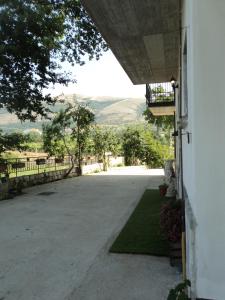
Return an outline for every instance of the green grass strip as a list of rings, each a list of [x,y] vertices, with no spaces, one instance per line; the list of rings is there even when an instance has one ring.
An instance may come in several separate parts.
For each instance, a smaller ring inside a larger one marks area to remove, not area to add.
[[[161,205],[167,201],[167,199],[160,196],[158,190],[146,190],[137,206],[124,227],[110,249],[110,252],[117,253],[144,254],[159,256],[168,256],[169,252],[169,248],[167,240],[164,237],[160,228],[159,218],[160,210]]]

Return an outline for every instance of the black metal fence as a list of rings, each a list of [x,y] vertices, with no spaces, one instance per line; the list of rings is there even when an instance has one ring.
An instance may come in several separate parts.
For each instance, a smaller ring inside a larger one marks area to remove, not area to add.
[[[149,106],[154,103],[160,103],[166,102],[171,103],[169,102],[174,102],[174,93],[172,88],[171,83],[167,82],[163,83],[158,83],[150,84],[146,84],[146,104]]]
[[[37,174],[47,172],[65,169],[69,168],[71,165],[71,157],[67,156],[62,159],[43,156],[41,157],[31,157],[13,158],[1,160],[0,165],[0,172],[1,176],[17,177],[18,176]]]
[[[38,157],[26,157],[18,158],[0,159],[0,177],[4,177],[6,176],[11,178],[20,176],[37,174],[66,169],[69,169],[72,165],[71,156],[66,156],[63,158],[59,158],[43,156]],[[98,162],[97,158],[92,156],[86,156],[81,163],[84,165],[90,165]],[[75,166],[77,166],[77,161],[75,161]]]

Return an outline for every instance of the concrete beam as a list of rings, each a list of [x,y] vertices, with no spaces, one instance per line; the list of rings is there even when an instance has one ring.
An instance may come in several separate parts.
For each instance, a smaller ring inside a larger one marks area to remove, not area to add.
[[[174,115],[175,111],[175,106],[151,106],[153,107],[149,107],[150,112],[155,116],[167,116]]]

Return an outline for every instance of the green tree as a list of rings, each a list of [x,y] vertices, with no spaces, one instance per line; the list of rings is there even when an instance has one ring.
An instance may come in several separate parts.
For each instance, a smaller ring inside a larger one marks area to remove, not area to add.
[[[108,166],[108,162],[106,152],[111,152],[114,156],[118,155],[120,146],[119,140],[117,135],[113,133],[112,129],[108,129],[97,127],[96,127],[93,135],[94,149],[95,155],[97,155],[99,159],[103,159],[103,171],[107,171]]]
[[[75,166],[75,156],[74,158],[75,150],[75,146],[71,136],[68,132],[70,128],[71,124],[71,119],[68,113],[68,109],[62,110],[56,114],[51,123],[43,125],[43,147],[46,152],[51,156],[56,156],[63,159],[65,155],[70,155],[71,166],[65,175],[66,178]]]
[[[71,146],[71,139],[70,135],[66,133],[66,127],[64,127],[61,120],[63,112],[61,110],[55,117],[52,122],[51,124],[47,124],[43,125],[43,145],[44,151],[48,153],[50,157],[51,156],[55,156],[58,158],[64,158],[65,155],[69,155],[73,156],[74,152]]]
[[[2,156],[5,151],[11,150],[15,151],[16,150],[20,151],[25,150],[25,148],[24,144],[26,141],[26,140],[25,136],[21,133],[15,132],[16,133],[7,134],[2,132],[2,130],[0,130],[0,157],[2,157]]]
[[[25,134],[25,137],[28,143],[41,143],[42,141],[42,137],[41,132],[31,131],[29,133]]]
[[[95,119],[94,113],[87,108],[87,107],[80,105],[74,105],[76,106],[69,105],[67,109],[67,112],[70,117],[72,121],[71,127],[72,131],[72,135],[73,137],[76,141],[77,148],[76,155],[78,162],[78,174],[82,176],[82,169],[81,167],[83,158],[83,154],[85,150],[90,132],[90,128]]]
[[[174,126],[174,116],[168,115],[170,116],[155,116],[151,113],[149,109],[147,108],[144,112],[143,114],[145,118],[145,119],[148,123],[153,125],[157,127],[158,130],[166,131],[168,130],[172,130]]]
[[[134,165],[138,163],[138,159],[141,159],[143,154],[143,141],[139,130],[131,128],[128,127],[124,132],[122,137],[123,143],[122,141],[122,146],[124,155],[125,165]]]
[[[142,157],[142,162],[143,162],[150,168],[160,168],[164,166],[164,161],[167,159],[172,159],[173,157],[173,151],[171,151],[171,148],[167,145],[162,144],[160,140],[155,138],[153,133],[149,130],[144,132],[143,131],[142,135],[144,143]]]
[[[43,150],[43,138],[41,133],[33,131],[30,132],[26,134],[25,135],[26,142],[25,143],[26,150],[31,151],[33,151],[38,152]]]
[[[151,126],[150,125],[143,127],[144,126],[129,127],[125,130],[122,137],[123,141],[123,149],[125,161],[125,165],[134,165],[141,162],[151,168],[160,168],[164,166],[164,161],[167,159],[171,159],[173,155],[173,151],[169,145],[163,144],[161,140],[155,136]]]
[[[91,125],[94,121],[94,115],[88,108],[78,104],[74,105],[68,104],[65,110],[61,110],[54,118],[50,125],[49,123],[43,127],[44,149],[51,155],[57,154],[58,156],[63,157],[66,153],[71,156],[71,160],[72,164],[70,169],[66,175],[67,176],[75,166],[75,161],[74,154],[78,161],[78,174],[81,175],[82,171],[81,166],[86,144],[89,134]]]
[[[45,116],[49,113],[48,105],[54,104],[55,100],[48,94],[44,94],[43,90],[55,84],[67,84],[72,80],[69,74],[61,71],[61,62],[66,61],[72,64],[84,64],[84,55],[86,54],[91,59],[100,57],[102,50],[107,50],[107,46],[91,20],[78,0],[2,0],[0,3],[0,99],[0,108],[6,108],[9,112],[14,113],[22,120],[28,119],[34,121],[39,114]]]

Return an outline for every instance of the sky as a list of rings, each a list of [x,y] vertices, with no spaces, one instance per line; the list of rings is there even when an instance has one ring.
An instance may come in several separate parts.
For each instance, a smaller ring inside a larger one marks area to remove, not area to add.
[[[87,63],[83,66],[76,66],[72,67],[68,64],[64,64],[64,69],[69,70],[72,72],[74,78],[76,79],[77,83],[71,84],[67,87],[59,85],[56,85],[55,89],[50,91],[51,94],[55,96],[63,93],[66,94],[71,94],[75,93],[80,94],[91,96],[95,96],[136,97],[144,98],[145,92],[145,85],[138,85],[134,86],[117,60],[110,50],[106,52],[102,56],[99,61],[94,60],[85,62]]]

